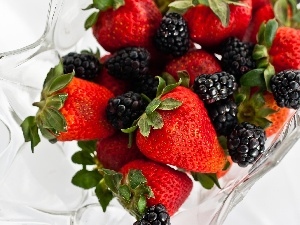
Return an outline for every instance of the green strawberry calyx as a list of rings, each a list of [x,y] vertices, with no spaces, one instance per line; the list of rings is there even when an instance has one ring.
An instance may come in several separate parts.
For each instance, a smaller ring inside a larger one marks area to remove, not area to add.
[[[276,0],[273,5],[273,8],[275,17],[280,25],[288,27],[292,27],[298,29],[300,28],[300,11],[297,7],[297,3],[298,4],[296,0]]]
[[[247,5],[238,0],[179,0],[173,2],[169,4],[170,11],[177,12],[182,14],[186,12],[189,8],[199,5],[203,5],[208,6],[219,19],[224,27],[227,27],[229,23],[230,14],[230,10],[229,5],[231,4],[245,7],[249,7]]]
[[[92,27],[96,22],[100,13],[109,9],[117,10],[120,7],[124,5],[125,5],[125,0],[105,0],[107,1],[99,0],[93,0],[93,3],[89,5],[85,8],[82,10],[86,10],[95,9],[97,10],[91,14],[86,20],[84,25],[85,29],[88,29]]]
[[[36,106],[39,108],[35,116],[29,116],[22,122],[21,126],[24,136],[25,142],[31,142],[31,149],[34,153],[34,147],[37,146],[40,141],[39,130],[42,135],[51,142],[56,142],[56,137],[62,132],[67,132],[67,127],[66,120],[59,110],[62,108],[68,96],[67,93],[57,93],[69,84],[74,77],[74,73],[64,74],[62,62],[61,62],[53,68],[51,68],[47,75],[43,85],[43,89],[41,93],[41,98],[39,102],[34,102],[32,106]]]
[[[92,140],[90,141],[78,141],[77,143],[80,148],[80,150],[74,153],[71,158],[73,163],[82,165],[82,169],[76,172],[71,181],[73,185],[85,189],[95,188],[95,193],[101,206],[103,211],[105,212],[110,202],[113,198],[117,198],[121,205],[132,215],[139,219],[140,219],[145,212],[147,205],[147,199],[154,196],[151,188],[147,185],[147,181],[141,171],[132,169],[124,176],[123,174],[116,171],[104,168],[97,158],[97,140]]]
[[[276,19],[272,19],[264,23],[261,24],[257,37],[257,43],[254,48],[252,57],[256,62],[257,68],[249,71],[241,77],[240,81],[241,85],[249,87],[254,87],[256,86],[271,92],[270,83],[271,78],[275,73],[275,69],[271,62],[271,60],[268,51],[272,46],[278,27],[278,23]]]
[[[162,100],[161,97],[166,94],[170,92],[183,83],[188,83],[182,80],[186,73],[182,72],[178,82],[169,84],[166,83],[166,80],[159,76],[156,76],[157,79],[159,79],[159,83],[157,89],[156,97],[152,100],[150,102],[146,108],[144,113],[136,120],[133,122],[132,126],[126,129],[121,129],[122,132],[132,135],[135,130],[139,128],[140,132],[143,136],[148,137],[152,128],[155,129],[161,129],[164,124],[162,117],[157,110],[175,110],[183,104],[180,101],[172,98],[166,98]],[[129,147],[131,144],[132,139],[130,135],[130,140]]]

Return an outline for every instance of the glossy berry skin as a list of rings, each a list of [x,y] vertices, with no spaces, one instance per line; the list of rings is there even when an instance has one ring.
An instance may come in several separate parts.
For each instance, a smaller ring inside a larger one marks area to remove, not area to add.
[[[222,71],[219,60],[212,54],[204,50],[200,49],[196,50],[193,50],[187,53],[180,57],[172,59],[170,62],[168,62],[165,68],[165,71],[172,75],[176,80],[179,80],[177,72],[180,71],[187,71],[190,77],[190,85],[193,85],[194,81],[194,80],[198,75],[203,74],[210,74]]]
[[[119,131],[113,135],[107,138],[102,139],[97,142],[97,158],[104,168],[119,171],[121,167],[133,160],[137,159],[141,159],[145,158],[139,150],[134,141],[131,147],[128,147],[129,139],[128,134]]]
[[[83,54],[72,52],[71,52],[66,55],[62,57],[63,65],[65,74],[75,72],[75,77],[81,78],[87,80],[92,80],[98,76],[101,68],[101,66],[98,58],[91,54]]]
[[[115,130],[111,124],[107,120],[105,111],[108,100],[113,97],[113,93],[106,88],[95,83],[78,78],[74,77],[70,83],[63,89],[58,92],[63,93],[67,93],[68,95],[63,107],[59,110],[66,119],[67,127],[67,132],[61,132],[57,139],[57,140],[61,141],[82,140],[91,140],[105,138],[113,134]]]
[[[121,172],[123,174],[127,174],[130,169],[136,169],[141,170],[142,173],[147,180],[147,184],[152,190],[155,197],[147,199],[147,206],[150,207],[159,203],[163,204],[166,208],[170,216],[177,212],[180,207],[188,197],[193,187],[193,183],[189,176],[185,173],[181,171],[176,170],[166,165],[158,163],[153,161],[147,160],[135,160],[128,163],[122,167]]]
[[[254,46],[252,43],[249,43],[243,42],[237,38],[233,37],[230,37],[230,38],[226,40],[222,46],[221,55],[222,56],[221,61],[221,65],[224,71],[225,71],[235,76],[237,81],[239,81],[240,77],[244,74],[251,70],[256,68],[256,64],[253,58],[252,57]]]
[[[123,129],[131,127],[132,123],[142,115],[145,110],[147,103],[142,97],[139,93],[135,93],[131,91],[130,91],[123,94],[110,99],[109,100],[106,107],[106,115],[107,119],[112,125],[114,127],[117,129]]]
[[[152,129],[148,137],[143,136],[138,129],[136,140],[138,146],[142,153],[151,159],[163,163],[173,165],[186,170],[191,171],[207,173],[214,173],[222,169],[224,166],[226,159],[224,152],[217,139],[217,135],[208,115],[203,102],[199,99],[197,95],[187,88],[180,86],[166,94],[161,99],[172,98],[182,102],[181,106],[174,110],[157,110],[157,112],[161,114],[164,124],[161,129]]]
[[[278,107],[285,107],[294,109],[298,109],[300,106],[300,70],[285,70],[273,76],[272,77],[270,83],[271,88],[274,98],[277,103]]]
[[[132,91],[146,95],[147,97],[151,99],[155,98],[159,81],[158,79],[151,75],[147,75],[137,79],[133,80],[131,83],[131,89]]]
[[[276,73],[280,72],[284,70],[293,69],[295,70],[300,69],[300,31],[296,29],[287,27],[279,27],[277,30],[276,34],[271,47],[268,52],[270,57],[270,61],[273,66],[274,66]]]
[[[192,41],[199,44],[204,47],[209,48],[214,48],[219,45],[225,40],[231,36],[237,37],[241,39],[244,35],[250,21],[252,10],[252,0],[242,0],[239,2],[247,6],[240,6],[232,4],[229,4],[230,14],[228,26],[224,27],[219,19],[213,12],[210,8],[204,5],[200,4],[194,7],[189,8],[184,15],[184,17],[187,22],[190,34],[190,37]]]
[[[209,104],[218,101],[222,99],[226,99],[227,97],[232,95],[237,88],[238,86],[236,80],[234,76],[226,72],[218,72],[220,73],[208,74],[203,74],[195,78],[193,89],[194,91],[199,97],[202,100],[207,104]]]
[[[157,204],[147,208],[146,212],[142,218],[141,220],[135,222],[133,225],[146,225],[144,224],[153,225],[158,225],[156,224],[165,225],[170,225],[170,217],[165,207],[161,204]]]
[[[260,127],[254,125],[247,122],[243,122],[237,125],[233,130],[227,139],[227,145],[229,154],[231,157],[233,162],[237,163],[241,167],[245,167],[255,162],[256,159],[265,151],[265,147],[264,147],[266,139],[265,131]]]
[[[146,47],[151,45],[154,35],[158,27],[161,20],[162,16],[158,8],[155,4],[153,0],[125,0],[125,5],[122,6],[115,10],[113,9],[109,9],[100,13],[96,23],[93,27],[93,33],[96,39],[103,48],[107,51],[112,53],[118,50],[129,46],[133,46]]]
[[[238,123],[237,116],[237,105],[232,99],[228,98],[223,100],[217,101],[211,104],[207,104],[206,106],[208,111],[208,113],[212,121],[218,135],[222,135],[226,136],[230,134],[232,130],[237,124]]]
[[[124,80],[129,80],[138,79],[148,74],[149,66],[150,55],[148,51],[144,48],[134,47],[127,47],[114,53],[104,64],[107,69],[108,73],[116,78]]]
[[[157,48],[163,52],[175,56],[181,56],[186,53],[189,49],[189,44],[190,42],[188,29],[185,21],[180,14],[173,12],[165,15],[162,20],[159,28],[156,33],[154,37],[154,43]]]

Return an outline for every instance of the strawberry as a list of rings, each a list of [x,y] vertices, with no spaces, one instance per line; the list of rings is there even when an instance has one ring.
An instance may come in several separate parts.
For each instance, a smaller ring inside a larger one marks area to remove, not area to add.
[[[178,71],[187,71],[190,77],[190,85],[192,85],[196,77],[201,74],[213,74],[213,73],[222,71],[220,64],[218,60],[213,54],[209,53],[204,50],[200,49],[196,50],[193,50],[178,58],[175,58],[168,63],[165,68],[165,71],[172,75],[177,81],[178,79]]]
[[[266,117],[268,120],[272,122],[272,124],[268,127],[265,129],[266,133],[267,138],[268,137],[279,132],[282,127],[283,127],[290,112],[290,109],[283,107],[285,108],[280,108],[277,104],[271,92],[265,92],[264,95],[265,102],[265,106],[274,110],[275,112],[271,114]]]
[[[243,37],[246,30],[249,24],[251,16],[252,8],[252,0],[242,0],[237,3],[231,4],[224,1],[217,5],[212,4],[209,6],[203,4],[199,4],[194,7],[189,8],[184,15],[184,17],[187,22],[190,33],[190,37],[192,41],[199,44],[204,47],[215,47],[219,45],[226,39],[232,36],[234,36],[240,39]]]
[[[32,104],[38,107],[39,109],[35,116],[30,116],[25,119],[22,124],[23,133],[26,141],[31,141],[31,145],[32,151],[40,140],[38,133],[39,129],[42,135],[51,141],[61,141],[84,140],[88,140],[104,138],[113,134],[115,130],[109,123],[106,118],[105,110],[108,100],[114,95],[108,89],[89,81],[74,77],[74,73],[68,74],[63,74],[63,67],[61,62],[55,67],[50,70],[44,82],[40,103],[39,101]]]
[[[125,165],[127,163],[134,160],[135,159],[139,159],[144,158],[144,157],[139,150],[135,143],[130,147],[128,147],[128,135],[121,132],[118,132],[113,135],[107,138],[102,139],[97,142],[97,157],[100,162],[104,168],[110,169],[112,170],[119,171],[121,167]]]
[[[172,84],[164,87],[164,82],[160,80],[157,97],[153,99],[146,109],[144,114],[140,118],[136,125],[123,132],[131,132],[138,127],[136,138],[137,145],[143,154],[153,160],[163,163],[168,164],[191,171],[206,173],[213,173],[221,170],[224,166],[226,159],[225,153],[219,143],[217,137],[216,132],[210,120],[204,104],[193,91],[186,87],[178,86],[180,82],[176,85]],[[152,126],[154,129],[150,130]]]
[[[270,4],[271,2],[271,0],[252,0],[252,11],[255,12],[260,8],[266,5],[266,4]]]
[[[147,160],[135,160],[130,162],[121,168],[121,172],[125,178],[129,171],[133,169],[140,170],[146,179],[147,180],[147,184],[151,189],[155,197],[147,199],[147,205],[151,206],[155,205],[159,203],[163,204],[166,208],[170,216],[177,212],[180,207],[188,197],[192,189],[193,185],[192,180],[188,177],[186,173],[176,170],[166,165],[161,164],[153,161]]]
[[[160,23],[162,17],[161,13],[153,0],[126,0],[122,1],[107,1],[98,5],[93,5],[86,8],[96,7],[99,11],[98,14],[93,13],[87,20],[86,24],[86,28],[92,26],[94,36],[102,47],[109,52],[114,52],[119,49],[126,47],[145,47],[149,46],[152,41],[153,36]]]

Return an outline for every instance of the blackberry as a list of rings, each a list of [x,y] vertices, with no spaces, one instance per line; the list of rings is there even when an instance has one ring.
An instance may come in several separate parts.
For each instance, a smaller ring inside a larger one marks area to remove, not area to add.
[[[120,129],[129,128],[136,119],[143,114],[147,105],[147,102],[143,99],[139,93],[135,93],[131,91],[130,91],[116,97],[110,99],[107,106],[106,111],[106,115],[108,120],[116,129]]]
[[[298,109],[300,106],[300,70],[286,70],[280,72],[272,77],[270,81],[270,85],[274,98],[276,102],[279,107],[285,107],[289,108]]]
[[[142,93],[144,94],[151,99],[155,98],[159,81],[158,79],[151,75],[147,75],[143,77],[144,78],[134,80],[132,83],[132,88],[131,90],[138,93]]]
[[[223,71],[224,72],[220,72],[212,74],[204,74],[200,75],[195,78],[193,86],[194,92],[198,95],[200,99],[204,101],[205,103],[210,104],[219,100],[224,99],[233,94],[233,93],[237,88],[238,86],[236,80],[234,76],[228,73]]]
[[[243,122],[237,125],[230,134],[227,139],[227,146],[229,154],[232,158],[233,162],[238,163],[238,166],[245,167],[254,162],[265,150],[265,146],[266,136],[265,131],[261,127],[251,124],[247,122]]]
[[[220,135],[228,136],[233,129],[237,124],[238,123],[237,116],[237,105],[232,99],[228,98],[223,100],[222,100],[206,105],[210,119],[211,119],[215,129],[216,129],[217,134]]]
[[[82,54],[74,52],[71,52],[66,55],[62,57],[62,58],[64,73],[71,73],[75,70],[75,77],[81,78],[87,80],[92,80],[99,75],[99,73],[101,69],[101,65],[98,58],[95,56],[91,54]]]
[[[235,76],[238,82],[241,77],[244,74],[251,70],[256,68],[256,64],[252,57],[252,53],[254,48],[254,44],[250,43],[246,43],[239,40],[239,39],[235,37],[231,37],[223,44],[221,52],[222,59],[221,57],[221,65],[223,70]]]
[[[109,74],[119,79],[124,80],[130,80],[134,79],[139,78],[148,74],[149,68],[150,53],[144,48],[136,47],[127,47],[118,51],[111,57],[105,62],[105,66],[107,69]]]
[[[158,205],[154,205],[148,208],[145,214],[142,218],[141,220],[135,222],[133,225],[170,225],[170,217],[165,207],[161,204],[156,204]]]
[[[174,56],[181,56],[187,52],[189,48],[189,35],[188,28],[186,22],[180,14],[173,12],[165,15],[162,20],[158,29],[154,37],[154,43],[157,48],[163,52],[168,54],[172,54]]]

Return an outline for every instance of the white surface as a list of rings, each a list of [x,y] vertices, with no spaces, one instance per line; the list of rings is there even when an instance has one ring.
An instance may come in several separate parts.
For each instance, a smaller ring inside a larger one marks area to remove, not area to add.
[[[241,203],[237,205],[228,217],[224,224],[225,225],[283,225],[287,224],[292,225],[296,225],[300,224],[300,192],[298,187],[300,186],[299,171],[298,163],[300,158],[300,142],[298,142],[278,166],[266,175],[253,186]],[[25,22],[28,21],[33,21],[38,22],[39,20],[32,20],[28,17],[27,20],[20,19],[20,16],[25,16],[18,11],[24,6],[11,8],[4,4],[9,1],[5,0],[0,0],[0,11],[1,31],[6,30],[11,37],[0,35],[0,49],[10,50],[7,46],[14,46],[13,44],[18,43],[18,47],[24,40],[27,45],[28,40],[32,41],[32,34],[27,32],[32,29],[26,29],[20,22],[17,27],[14,19]],[[42,12],[37,6],[33,6],[33,1],[27,2],[26,11],[26,17],[31,15],[36,18],[37,14],[37,11]],[[39,28],[35,29],[38,33],[34,38],[40,35],[43,30],[43,23]],[[1,126],[0,133],[4,132],[7,137],[5,127]],[[24,1],[18,1],[10,0],[9,2],[22,2]],[[43,9],[45,9],[45,5],[42,5]],[[44,21],[43,17],[40,21]],[[7,18],[9,15],[9,21]],[[34,26],[37,26],[34,22]]]

